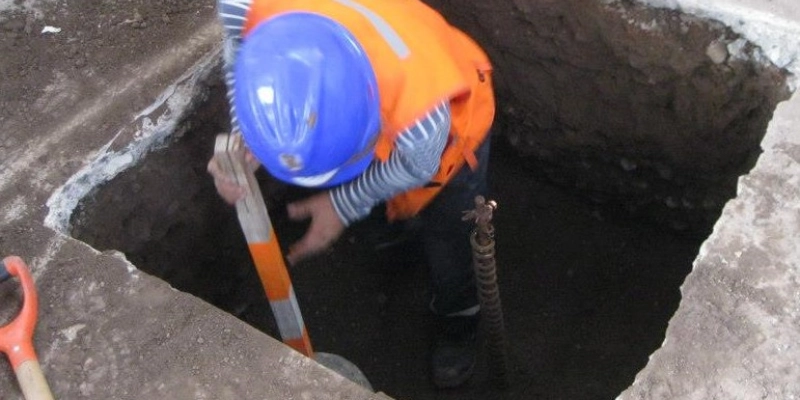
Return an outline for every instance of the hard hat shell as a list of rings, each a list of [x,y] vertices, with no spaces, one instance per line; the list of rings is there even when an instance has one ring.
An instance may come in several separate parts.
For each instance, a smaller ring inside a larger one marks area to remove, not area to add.
[[[308,12],[291,12],[277,15],[258,24],[244,39],[234,64],[234,105],[244,139],[255,156],[274,177],[289,183],[309,187],[328,187],[348,181],[361,174],[373,158],[373,148],[380,130],[380,109],[378,87],[373,69],[362,47],[345,27],[328,17]]]

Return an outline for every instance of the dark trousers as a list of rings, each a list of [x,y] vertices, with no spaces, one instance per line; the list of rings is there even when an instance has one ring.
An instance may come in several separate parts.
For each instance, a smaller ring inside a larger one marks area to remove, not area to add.
[[[478,195],[488,196],[487,175],[491,135],[488,135],[475,154],[479,162],[477,170],[473,171],[466,163],[461,169],[443,189],[440,193],[419,215],[422,230],[421,237],[430,271],[431,299],[430,308],[436,315],[445,316],[462,313],[479,305],[469,237],[475,222],[462,221],[463,212],[475,208],[474,198]]]

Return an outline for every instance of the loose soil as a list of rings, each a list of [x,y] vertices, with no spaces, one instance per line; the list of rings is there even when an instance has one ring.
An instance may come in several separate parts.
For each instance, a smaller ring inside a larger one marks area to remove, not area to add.
[[[399,399],[612,399],[630,385],[651,354],[662,343],[666,326],[680,299],[679,286],[690,270],[703,235],[691,236],[625,217],[624,213],[601,207],[537,178],[499,137],[494,143],[490,172],[492,190],[487,196],[500,204],[493,220],[496,226],[498,275],[509,345],[508,387],[502,390],[491,383],[484,351],[474,377],[465,387],[450,391],[437,391],[428,380],[429,321],[427,311],[426,269],[412,231],[400,226],[386,227],[377,211],[368,219],[352,226],[328,253],[290,269],[293,283],[315,350],[341,355],[359,366],[376,389]],[[147,157],[142,165],[125,172],[85,201],[73,219],[75,236],[100,249],[117,249],[124,252],[136,266],[171,283],[175,288],[194,294],[235,315],[268,334],[277,337],[277,329],[246,248],[234,209],[220,201],[204,168],[212,152],[214,135],[227,129],[223,93],[220,84],[211,92],[210,101],[189,119],[190,130],[170,146]],[[261,172],[259,176],[279,238],[284,247],[300,237],[306,225],[286,221],[285,203],[310,193],[280,185]]]
[[[361,367],[375,388],[399,399],[612,399],[628,385],[662,341],[667,322],[680,301],[679,287],[689,270],[708,225],[699,232],[676,232],[627,217],[624,213],[591,202],[538,178],[498,137],[492,155],[492,197],[501,205],[494,218],[497,231],[498,270],[509,344],[509,387],[502,390],[489,384],[486,355],[482,355],[474,380],[460,390],[437,392],[428,381],[427,354],[426,271],[413,237],[386,248],[390,235],[381,226],[379,214],[352,227],[330,252],[290,270],[315,349],[344,356]],[[86,200],[74,219],[74,235],[100,249],[120,249],[141,269],[165,279],[178,289],[197,295],[275,337],[277,330],[248,254],[233,209],[219,200],[204,169],[216,133],[226,130],[222,94],[217,87],[209,104],[192,117],[189,131],[171,146],[148,157],[144,164],[127,172]],[[7,159],[24,148],[31,125],[45,133],[70,110],[58,107],[73,99],[92,98],[117,77],[135,75],[138,70],[118,67],[146,63],[154,48],[169,49],[170,39],[181,39],[189,28],[213,14],[213,2],[124,0],[30,1],[15,0],[13,10],[0,12],[0,75],[0,159]],[[283,246],[300,237],[305,225],[288,223],[283,212],[286,201],[308,194],[287,188],[260,175]],[[142,110],[153,98],[142,96],[128,107]],[[535,94],[511,75],[512,87]],[[62,29],[56,34],[41,34],[45,25]],[[745,95],[757,104],[767,103],[759,97]],[[506,18],[510,15],[495,11],[489,16]],[[19,186],[8,191],[25,193],[27,189]],[[511,44],[518,41],[514,35],[504,35]],[[559,51],[563,43],[550,41]],[[769,119],[753,119],[756,126]],[[572,74],[565,82],[575,86]]]
[[[102,93],[108,84],[121,76],[135,74],[137,70],[119,69],[126,62],[148,64],[157,60],[145,60],[152,54],[167,49],[214,13],[214,2],[204,2],[200,4],[187,0],[171,0],[155,2],[140,0],[79,0],[75,1],[51,0],[14,0],[15,5],[5,9],[0,8],[0,50],[4,57],[0,64],[0,74],[5,78],[0,81],[0,123],[12,122],[10,117],[26,114],[25,121],[46,125],[48,120],[37,118],[39,113],[58,113],[50,105],[59,105],[64,98],[80,99],[87,97],[89,93]],[[132,109],[145,108],[153,99],[143,98],[141,104],[129,104]],[[12,147],[16,141],[5,146]],[[8,141],[14,137],[9,134]]]

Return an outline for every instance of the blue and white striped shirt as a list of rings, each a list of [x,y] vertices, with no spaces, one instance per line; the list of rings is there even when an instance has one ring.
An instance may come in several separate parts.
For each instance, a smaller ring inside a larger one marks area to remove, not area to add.
[[[330,190],[331,201],[339,217],[346,226],[368,215],[374,206],[400,193],[426,184],[438,170],[442,152],[447,142],[450,124],[450,114],[449,101],[444,98],[440,104],[401,133],[396,140],[395,147],[387,162],[373,161],[362,175],[351,181]],[[238,47],[241,41],[241,35],[252,0],[218,0],[218,13],[225,32],[224,53],[225,77],[231,109],[231,122],[233,131],[238,131],[238,123],[233,99],[234,77],[232,70]]]

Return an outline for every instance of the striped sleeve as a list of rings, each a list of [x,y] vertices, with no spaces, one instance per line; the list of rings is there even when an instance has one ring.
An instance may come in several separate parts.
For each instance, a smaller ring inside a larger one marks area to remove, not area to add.
[[[450,124],[450,111],[448,102],[442,102],[426,115],[401,133],[396,140],[395,149],[386,162],[374,161],[369,165],[365,172],[354,180],[330,190],[331,201],[339,217],[346,226],[367,216],[375,205],[400,193],[427,184],[439,169],[441,155],[448,140]]]
[[[234,61],[241,41],[241,36],[245,23],[247,14],[252,4],[252,0],[218,0],[217,5],[218,16],[223,28],[223,54],[225,81],[227,89],[227,97],[229,102],[230,110],[231,128],[232,132],[238,132],[239,128],[234,101],[234,85],[235,81],[233,70]]]

